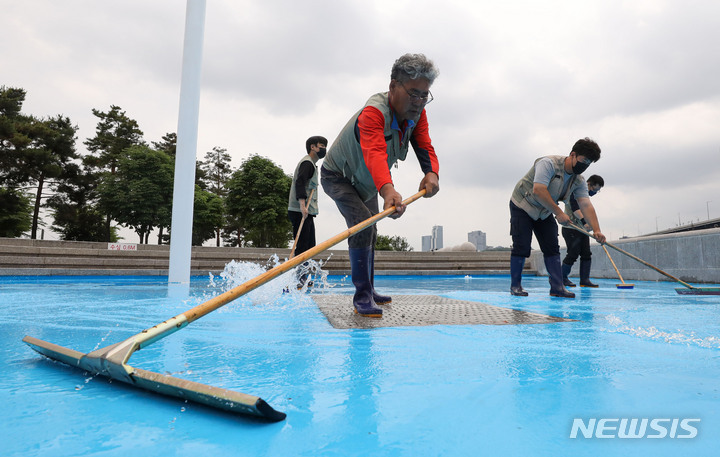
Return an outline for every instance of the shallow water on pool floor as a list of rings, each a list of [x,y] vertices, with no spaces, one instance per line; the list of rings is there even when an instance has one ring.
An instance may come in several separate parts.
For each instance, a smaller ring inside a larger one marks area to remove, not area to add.
[[[508,276],[378,277],[375,287],[390,294],[430,294],[573,319],[564,323],[496,326],[446,325],[349,330],[334,329],[311,299],[313,293],[352,294],[348,277],[334,277],[311,293],[282,293],[291,280],[268,284],[132,355],[130,365],[259,396],[288,416],[284,422],[268,423],[153,394],[43,358],[20,341],[26,334],[83,352],[111,345],[193,307],[255,274],[247,271],[234,278],[193,278],[189,299],[169,298],[165,278],[125,277],[0,278],[1,344],[0,400],[5,407],[3,456],[137,455],[280,456],[357,455],[418,456],[453,455],[715,455],[720,443],[720,297],[677,295],[673,283],[636,282],[633,290],[616,289],[616,281],[600,280],[600,289],[575,288],[576,300],[549,298],[547,278],[523,278],[530,297],[510,297]],[[669,421],[654,423],[666,436],[648,427],[643,439],[619,439],[610,420],[600,434],[612,438],[569,438],[576,418],[588,421],[614,418],[695,419],[696,438],[680,438],[691,433]]]

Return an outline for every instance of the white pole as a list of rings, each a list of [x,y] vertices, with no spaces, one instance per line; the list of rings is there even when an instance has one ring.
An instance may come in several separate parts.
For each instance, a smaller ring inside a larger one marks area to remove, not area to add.
[[[186,284],[189,288],[191,264],[192,230],[195,172],[197,145],[202,54],[206,0],[187,0],[185,31],[178,121],[177,144],[173,196],[169,275],[169,284]]]

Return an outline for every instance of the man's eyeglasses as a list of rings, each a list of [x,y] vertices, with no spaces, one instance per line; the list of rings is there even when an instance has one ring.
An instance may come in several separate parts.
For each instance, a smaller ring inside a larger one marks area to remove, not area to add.
[[[408,95],[410,100],[413,104],[422,103],[424,106],[432,102],[434,98],[431,92],[429,90],[427,95],[423,96],[417,91],[410,92],[405,87],[402,82],[398,82],[403,88]]]
[[[586,165],[590,165],[594,162],[593,161],[585,157],[583,157],[583,160],[581,160],[577,159],[577,152],[576,155],[576,159],[577,161]]]

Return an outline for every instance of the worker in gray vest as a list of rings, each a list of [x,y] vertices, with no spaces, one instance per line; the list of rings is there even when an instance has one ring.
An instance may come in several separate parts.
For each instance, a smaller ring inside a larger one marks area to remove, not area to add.
[[[570,222],[570,218],[558,205],[558,201],[568,201],[572,196],[576,199],[585,218],[593,230],[595,239],[601,243],[605,242],[594,207],[590,201],[587,184],[581,174],[593,163],[599,160],[601,151],[597,143],[588,138],[577,140],[568,156],[550,156],[538,158],[525,176],[517,183],[512,195],[510,203],[512,247],[511,258],[511,294],[517,296],[528,296],[527,292],[522,288],[521,281],[522,272],[526,258],[530,256],[532,236],[534,233],[543,254],[550,281],[550,296],[574,298],[575,294],[565,289],[560,258],[557,223],[550,216],[554,215],[557,222],[564,226]]]
[[[575,284],[568,277],[573,265],[579,256],[580,258],[580,287],[586,287],[597,288],[598,284],[593,283],[590,279],[591,263],[592,253],[590,247],[589,236],[574,229],[567,227],[563,227],[561,232],[566,244],[567,249],[567,253],[562,263],[563,282],[566,287],[575,287]],[[593,230],[586,221],[577,201],[574,197],[571,197],[569,203],[565,202],[565,212],[570,218],[572,223],[589,231]],[[600,191],[604,185],[604,179],[598,175],[592,175],[587,179],[588,193],[591,197]]]
[[[295,246],[294,254],[298,255],[314,247],[316,242],[314,219],[319,213],[318,198],[319,172],[318,174],[316,163],[326,155],[327,139],[321,136],[312,136],[306,140],[306,154],[298,163],[294,173],[288,200],[288,217],[291,222],[293,230],[293,240],[297,239]],[[299,276],[298,288],[302,288],[306,283],[308,275],[304,273]],[[300,226],[302,227],[298,238]]]
[[[396,208],[391,218],[399,218],[406,210],[402,196],[394,187],[390,169],[399,161],[405,160],[411,144],[424,175],[419,187],[426,190],[424,197],[430,198],[439,191],[438,162],[430,137],[425,106],[434,99],[429,89],[439,73],[433,63],[422,54],[405,54],[396,60],[392,68],[389,91],[372,95],[362,108],[351,117],[330,148],[321,170],[321,183],[324,190],[335,202],[350,228],[378,213],[378,192],[383,199],[383,209]],[[356,289],[353,299],[354,311],[364,317],[382,317],[382,309],[376,305],[389,303],[392,298],[376,293],[374,286],[374,252],[377,230],[374,225],[349,237],[348,242],[352,281]]]

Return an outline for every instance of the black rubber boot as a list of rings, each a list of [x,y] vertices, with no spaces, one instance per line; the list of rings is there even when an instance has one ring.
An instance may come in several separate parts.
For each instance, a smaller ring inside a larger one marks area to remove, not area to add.
[[[389,296],[379,295],[374,288],[374,260],[375,252],[374,248],[371,252],[369,264],[370,266],[370,281],[372,289],[373,298],[374,302],[378,305],[386,305],[391,303],[393,299]]]
[[[565,287],[576,287],[576,284],[571,281],[568,277],[571,271],[572,267],[572,265],[568,265],[564,263],[562,263],[562,265],[563,283]]]
[[[522,273],[524,266],[525,258],[520,256],[511,256],[511,263],[510,267],[511,273],[511,294],[515,296],[528,296],[528,292],[523,289],[521,283]]]
[[[590,281],[590,276],[591,266],[592,260],[581,260],[580,265],[580,287],[587,287],[596,288],[600,286]]]
[[[356,313],[366,317],[382,318],[382,309],[378,308],[373,300],[372,287],[369,274],[371,269],[369,264],[372,253],[371,247],[366,248],[350,248],[349,253],[351,268],[352,281],[356,289],[353,299],[353,303]]]
[[[544,257],[544,262],[550,278],[550,295],[552,296],[566,298],[575,298],[575,294],[566,290],[563,284],[562,275],[562,269],[559,255],[554,255],[556,256]]]

